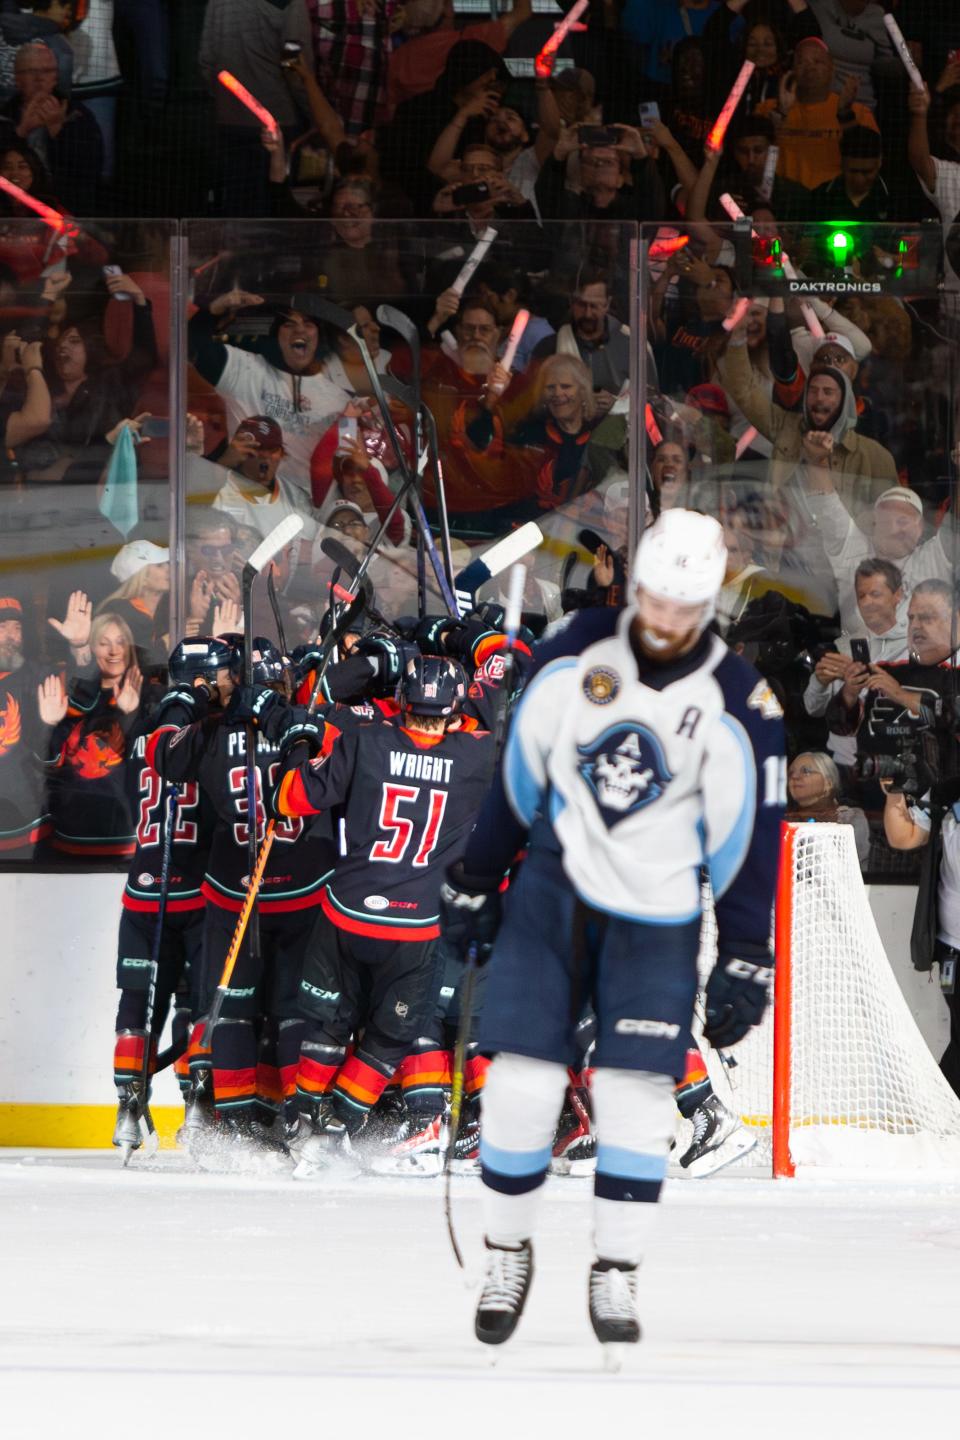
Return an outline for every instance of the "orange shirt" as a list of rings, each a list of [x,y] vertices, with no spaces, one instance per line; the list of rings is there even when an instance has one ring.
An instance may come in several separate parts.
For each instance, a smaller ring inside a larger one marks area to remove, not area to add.
[[[842,170],[839,143],[842,128],[838,120],[839,96],[832,92],[825,101],[810,104],[794,103],[778,131],[779,160],[777,173],[783,178],[812,189],[836,177]],[[852,108],[855,124],[877,130],[877,125],[872,113],[862,105],[854,104]]]

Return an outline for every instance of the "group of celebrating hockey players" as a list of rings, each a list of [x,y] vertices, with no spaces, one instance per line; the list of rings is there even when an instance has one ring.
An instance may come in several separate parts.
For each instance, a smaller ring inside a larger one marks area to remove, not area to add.
[[[143,1076],[157,1065],[156,1041],[174,1004],[173,1053],[187,1106],[181,1139],[201,1165],[221,1166],[253,1151],[274,1153],[302,1179],[345,1168],[436,1175],[451,1156],[482,1171],[487,1267],[475,1322],[479,1340],[498,1345],[516,1329],[533,1273],[535,1199],[551,1164],[594,1169],[596,1261],[589,1276],[590,1319],[601,1342],[637,1340],[636,1268],[646,1250],[680,1110],[698,1117],[687,1162],[722,1144],[727,1133],[692,1037],[704,878],[713,891],[719,954],[704,991],[705,1039],[716,1048],[735,1045],[763,1016],[771,981],[770,922],[784,800],[784,740],[779,707],[767,684],[709,628],[727,559],[720,525],[705,515],[675,509],[644,533],[625,610],[589,610],[564,619],[533,649],[522,631],[508,640],[498,606],[375,628],[331,607],[327,634],[289,660],[270,640],[229,635],[185,639],[170,654],[169,683],[130,747],[141,810],[120,928],[115,1078],[120,1098],[114,1142],[128,1153],[142,1144]],[[467,1097],[450,1150],[451,1033],[466,969],[481,968],[464,1074]]]

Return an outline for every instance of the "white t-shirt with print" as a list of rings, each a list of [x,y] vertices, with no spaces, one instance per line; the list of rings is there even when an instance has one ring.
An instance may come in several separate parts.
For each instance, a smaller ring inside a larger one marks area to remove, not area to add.
[[[281,428],[286,453],[277,474],[310,495],[310,460],[317,443],[346,407],[351,397],[323,372],[308,376],[299,376],[277,368],[263,356],[228,345],[226,365],[215,387],[224,400],[227,413],[227,433],[233,435],[242,420],[255,415],[262,415],[274,419]]]

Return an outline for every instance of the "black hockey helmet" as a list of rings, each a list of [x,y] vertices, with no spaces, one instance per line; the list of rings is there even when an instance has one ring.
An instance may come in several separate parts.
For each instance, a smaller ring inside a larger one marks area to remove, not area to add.
[[[467,676],[460,663],[445,657],[431,656],[416,656],[408,660],[399,688],[399,699],[402,709],[424,716],[452,716],[459,712],[467,692]]]
[[[258,685],[287,685],[290,676],[291,664],[274,643],[265,637],[255,635],[252,642],[252,682]],[[234,641],[234,661],[232,667],[233,676],[238,681],[243,681],[245,658],[245,648],[242,634],[236,637],[232,635],[228,638]]]
[[[229,637],[198,636],[181,640],[171,653],[167,664],[170,684],[192,684],[195,679],[202,677],[212,683],[216,681],[218,671],[222,669],[233,671],[236,658],[236,650]]]

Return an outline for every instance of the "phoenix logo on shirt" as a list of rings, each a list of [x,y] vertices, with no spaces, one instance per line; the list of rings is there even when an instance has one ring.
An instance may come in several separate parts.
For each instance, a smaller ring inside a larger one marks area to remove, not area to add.
[[[65,762],[84,780],[96,780],[105,778],[113,769],[122,763],[124,750],[124,737],[120,726],[114,722],[105,733],[94,732],[83,734],[83,721],[74,726],[67,740],[64,753]]]
[[[579,771],[595,798],[601,817],[609,828],[660,798],[672,778],[659,741],[646,726],[635,724],[621,724],[607,729],[588,746],[578,746]]]
[[[21,724],[20,709],[16,699],[8,693],[7,704],[0,712],[0,756],[18,744],[21,738]]]

